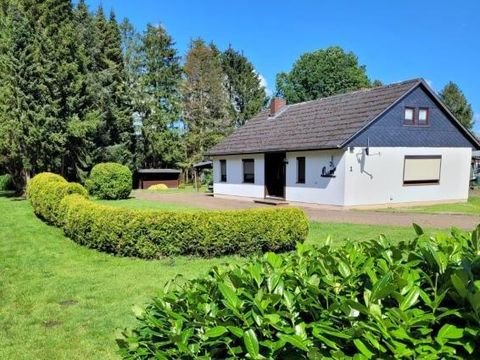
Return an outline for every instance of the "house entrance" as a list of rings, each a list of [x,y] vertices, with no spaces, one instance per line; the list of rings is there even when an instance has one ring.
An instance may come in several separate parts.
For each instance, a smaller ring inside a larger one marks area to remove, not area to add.
[[[284,151],[279,153],[265,153],[265,197],[285,198],[286,172],[285,165],[285,161],[286,155]]]

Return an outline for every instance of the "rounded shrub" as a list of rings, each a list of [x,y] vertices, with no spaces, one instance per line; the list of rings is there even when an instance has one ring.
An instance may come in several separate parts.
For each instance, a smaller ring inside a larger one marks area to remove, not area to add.
[[[51,182],[62,183],[68,182],[60,175],[49,172],[44,172],[36,175],[27,183],[27,188],[26,192],[27,196],[30,200],[34,209],[39,198],[39,195],[44,185]]]
[[[132,174],[129,168],[123,165],[116,163],[101,163],[94,166],[86,182],[86,186],[90,195],[95,196],[101,199],[109,200],[124,199],[128,198],[132,190]]]
[[[297,251],[283,255],[269,253],[238,265],[215,267],[204,277],[188,281],[172,280],[144,311],[138,311],[139,325],[132,331],[125,331],[117,340],[124,359],[372,359],[480,359],[480,349],[478,342],[480,331],[480,227],[471,234],[452,230],[452,235],[438,234],[435,238],[421,233],[414,241],[391,245],[384,237],[366,242],[351,242],[340,248],[326,245],[318,249],[303,245],[297,245]]]
[[[253,209],[234,211],[197,211],[183,212],[156,210],[140,210],[114,207],[95,203],[81,196],[71,195],[62,200],[62,211],[65,215],[63,227],[66,235],[82,245],[119,255],[147,258],[160,258],[164,256],[179,255],[221,256],[228,254],[246,255],[268,251],[285,251],[293,249],[296,243],[304,241],[308,233],[308,221],[302,210],[294,208],[270,209]]]
[[[76,194],[85,198],[88,196],[86,189],[81,185],[77,183],[69,183],[64,178],[59,175],[48,173],[41,173],[34,177],[30,182],[27,189],[28,196],[30,200],[35,213],[38,216],[47,222],[47,223],[59,226],[63,224],[63,219],[59,212],[59,206],[62,199],[67,195]]]
[[[153,191],[161,191],[168,190],[168,186],[164,184],[156,184],[149,187],[148,190]]]

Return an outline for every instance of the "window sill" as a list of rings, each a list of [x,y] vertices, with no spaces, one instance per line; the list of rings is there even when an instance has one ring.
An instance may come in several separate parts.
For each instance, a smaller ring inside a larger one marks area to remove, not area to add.
[[[404,127],[418,127],[423,128],[430,127],[430,124],[403,124]]]
[[[428,183],[403,183],[404,188],[405,187],[418,186],[436,186],[440,185],[440,182],[432,182]]]

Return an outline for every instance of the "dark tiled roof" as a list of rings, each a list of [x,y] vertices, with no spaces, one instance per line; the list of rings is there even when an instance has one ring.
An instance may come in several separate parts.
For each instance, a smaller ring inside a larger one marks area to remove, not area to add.
[[[170,173],[178,174],[182,172],[181,171],[176,169],[139,169],[138,168],[137,173],[146,174],[151,173],[151,174]]]
[[[394,84],[352,92],[286,106],[274,117],[269,117],[269,110],[264,110],[208,152],[209,155],[219,155],[273,151],[320,149],[333,148],[338,147],[388,108],[409,91],[421,83],[422,79],[416,79]]]

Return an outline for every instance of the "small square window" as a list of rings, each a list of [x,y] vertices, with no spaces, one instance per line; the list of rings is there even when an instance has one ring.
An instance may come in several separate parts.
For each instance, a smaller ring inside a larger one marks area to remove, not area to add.
[[[429,116],[428,118],[429,113],[427,108],[421,108],[419,109],[418,118],[418,124],[421,125],[428,125],[429,121]]]
[[[414,108],[410,107],[406,107],[405,109],[404,118],[404,123],[407,124],[413,124],[414,122],[414,115],[415,111]]]

